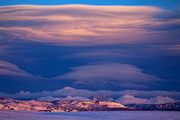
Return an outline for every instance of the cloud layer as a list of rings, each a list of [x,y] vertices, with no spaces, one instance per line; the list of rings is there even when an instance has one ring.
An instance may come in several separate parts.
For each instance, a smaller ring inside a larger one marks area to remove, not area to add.
[[[6,61],[0,60],[0,76],[7,76],[22,77],[28,77],[33,78],[34,76],[27,72],[21,69],[17,66],[14,64],[10,63]]]
[[[160,80],[158,77],[151,75],[150,75],[143,73],[143,71],[135,66],[127,64],[113,63],[106,63],[102,64],[96,64],[84,66],[81,66],[72,68],[72,71],[63,75],[55,77],[55,79],[63,80],[64,79],[71,80],[75,80],[75,83],[73,84],[80,85],[87,85],[101,88],[101,86],[108,85],[113,85],[113,86],[117,85],[120,87],[129,88],[131,85],[131,88],[135,88],[146,87],[143,83],[147,83]]]
[[[167,16],[171,16],[170,13],[162,9],[156,7],[144,6],[99,6],[77,5],[64,5],[60,6],[15,6],[1,7],[0,10],[1,17],[0,20],[0,33],[3,39],[7,38],[12,40],[16,38],[20,38],[26,40],[31,40],[43,42],[57,43],[61,44],[72,45],[86,45],[109,44],[122,44],[126,43],[130,44],[135,43],[158,43],[172,43],[177,40],[178,33],[179,19],[170,17],[169,19],[165,18],[160,14],[166,14]],[[169,41],[171,38],[173,41]]]
[[[32,6],[25,5],[21,6],[10,6],[0,7],[0,83],[0,92],[15,93],[21,90],[29,91],[31,92],[22,92],[18,94],[27,96],[34,92],[32,96],[36,95],[42,98],[53,97],[56,99],[56,95],[50,96],[56,92],[58,97],[59,92],[50,90],[60,89],[66,86],[70,86],[76,88],[90,90],[110,90],[118,91],[123,90],[134,97],[138,94],[142,96],[156,94],[152,97],[163,96],[170,96],[178,93],[174,92],[170,93],[166,91],[179,91],[179,85],[180,75],[179,71],[180,50],[179,33],[180,29],[179,12],[168,9],[164,9],[156,7],[146,6],[99,6],[77,5],[47,6]],[[47,95],[41,96],[43,90],[47,90]],[[88,91],[87,95],[95,94]],[[118,95],[125,95],[119,92]],[[110,93],[105,91],[105,95]],[[156,90],[165,90],[163,91],[154,91]],[[67,93],[64,90],[62,94]],[[144,90],[142,91],[134,91],[136,90]]]

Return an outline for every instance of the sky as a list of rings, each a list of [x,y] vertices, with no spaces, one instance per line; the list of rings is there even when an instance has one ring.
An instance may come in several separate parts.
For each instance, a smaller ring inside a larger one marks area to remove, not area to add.
[[[178,7],[180,4],[179,0],[148,0],[85,0],[53,0],[36,0],[1,0],[0,5],[4,6],[8,5],[12,5],[27,4],[44,5],[53,5],[76,4],[82,4],[99,5],[124,5],[137,6],[141,5],[146,6],[157,6],[169,8],[176,7]]]
[[[176,99],[180,99],[180,34],[179,36],[180,28],[179,4],[178,0],[151,0],[147,1],[143,0],[128,0],[124,1],[118,0],[96,0],[86,1],[78,0],[74,1],[68,0],[53,0],[55,1],[45,0],[41,1],[29,0],[24,1],[20,0],[1,0],[0,5],[0,93],[0,97],[33,98],[37,99],[44,96],[51,97],[57,97],[69,95],[73,95],[78,96],[79,94],[85,97],[94,95],[95,90],[100,94],[111,96],[131,95],[137,97],[159,97],[157,96],[170,97]],[[69,94],[63,94],[65,90],[67,93]]]

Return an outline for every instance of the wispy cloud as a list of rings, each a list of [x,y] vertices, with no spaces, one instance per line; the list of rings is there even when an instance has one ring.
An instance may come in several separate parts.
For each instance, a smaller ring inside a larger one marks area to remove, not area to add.
[[[157,17],[158,15],[163,14],[167,14],[165,10],[156,7],[144,6],[98,6],[76,5],[65,5],[63,6],[15,6],[1,7],[0,10],[1,17],[0,20],[0,34],[3,36],[9,36],[8,39],[13,39],[17,37],[22,39],[29,40],[33,40],[43,42],[57,43],[61,44],[74,45],[114,44],[128,43],[129,44],[143,42],[149,42],[154,43],[158,42],[169,43],[169,37],[177,42],[178,29],[173,27],[170,30],[168,26],[173,26],[179,24],[178,18],[174,18],[168,19],[161,17]],[[158,28],[164,28],[162,30]],[[151,37],[151,40],[147,39]]]
[[[17,66],[14,64],[10,63],[6,61],[0,60],[0,75],[3,76],[15,76],[19,77],[17,76],[22,77],[34,77],[34,76],[27,72],[21,69]]]

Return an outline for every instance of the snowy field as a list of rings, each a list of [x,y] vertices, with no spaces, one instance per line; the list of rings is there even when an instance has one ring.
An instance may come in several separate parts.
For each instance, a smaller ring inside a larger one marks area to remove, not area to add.
[[[109,112],[85,112],[67,113],[54,113],[36,112],[20,112],[4,111],[0,111],[0,120],[180,120],[180,112],[169,112],[151,111],[127,111]]]

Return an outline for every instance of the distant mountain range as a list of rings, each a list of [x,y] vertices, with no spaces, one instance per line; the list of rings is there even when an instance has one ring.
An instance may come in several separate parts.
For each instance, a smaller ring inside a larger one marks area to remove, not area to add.
[[[92,100],[69,100],[67,99],[55,101],[51,101],[33,100],[19,100],[7,98],[1,98],[0,101],[0,110],[5,110],[24,111],[35,111],[42,112],[40,111],[49,112],[68,112],[87,111],[111,111],[130,110],[166,110],[179,111],[180,109],[180,102],[173,103],[159,104],[130,104],[124,105],[117,102],[102,101]]]
[[[139,110],[157,110],[164,111],[162,110],[167,111],[180,111],[180,102],[174,102],[176,103],[172,103],[158,104],[129,104],[125,105],[130,109]]]

